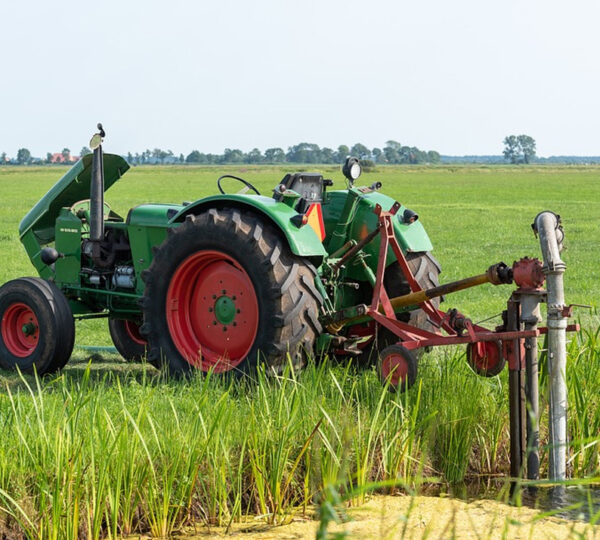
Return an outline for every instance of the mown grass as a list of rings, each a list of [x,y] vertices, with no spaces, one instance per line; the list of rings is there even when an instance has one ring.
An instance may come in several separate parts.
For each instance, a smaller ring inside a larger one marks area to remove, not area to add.
[[[326,500],[332,489],[358,504],[375,481],[417,490],[423,481],[457,483],[479,475],[507,474],[508,426],[506,375],[490,379],[478,378],[467,368],[461,350],[439,350],[422,360],[420,384],[404,395],[392,395],[382,388],[373,371],[358,372],[352,366],[327,362],[309,366],[301,373],[272,378],[257,372],[255,380],[237,381],[199,376],[189,381],[166,381],[150,367],[126,365],[115,356],[110,362],[86,364],[90,353],[79,350],[61,375],[42,380],[3,373],[0,395],[0,502],[4,532],[22,532],[31,538],[73,538],[80,534],[93,538],[147,532],[157,536],[169,534],[191,521],[226,525],[249,514],[262,516],[269,524],[284,521],[293,509]],[[366,176],[365,184],[382,178],[385,190],[418,212],[432,239],[445,281],[479,273],[492,263],[540,252],[529,226],[537,212],[548,208],[562,214],[567,238],[567,301],[598,305],[597,220],[600,215],[600,168],[462,168],[386,168]],[[570,467],[573,477],[600,482],[600,349],[597,311],[581,314],[584,331],[569,344]],[[108,200],[123,216],[129,207],[145,202],[190,200],[214,192],[213,181],[220,172],[242,173],[266,193],[284,174],[283,168],[136,168],[109,192]],[[0,229],[1,249],[0,282],[32,272],[18,239],[18,221],[62,172],[56,169],[0,169]],[[501,312],[511,288],[480,287],[447,298],[445,305],[458,307],[476,320]],[[103,320],[78,325],[77,343],[107,345],[109,340]],[[547,442],[546,387],[542,376],[542,443]],[[337,168],[324,170],[343,186]],[[542,464],[548,463],[543,449]]]

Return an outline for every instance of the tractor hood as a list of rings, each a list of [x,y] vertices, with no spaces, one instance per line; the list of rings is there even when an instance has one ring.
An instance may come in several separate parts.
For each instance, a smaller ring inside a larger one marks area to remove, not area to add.
[[[90,188],[92,173],[92,166],[93,154],[85,156],[72,166],[62,178],[58,181],[26,215],[21,222],[19,228],[19,234],[21,238],[31,230],[41,246],[53,241],[55,234],[55,221],[62,207],[71,207],[75,202],[90,198]],[[131,167],[121,156],[104,153],[104,190],[106,191]]]

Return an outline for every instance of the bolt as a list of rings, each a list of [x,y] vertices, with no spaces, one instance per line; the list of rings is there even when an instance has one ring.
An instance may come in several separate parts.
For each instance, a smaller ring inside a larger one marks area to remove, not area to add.
[[[226,290],[224,289],[222,289],[222,294],[225,295],[226,294]]]
[[[235,321],[231,324],[233,324],[233,326],[237,326],[237,323]]]
[[[215,319],[213,322],[213,325],[217,325],[217,321]]]
[[[238,314],[242,312],[240,311],[242,310],[238,309],[236,311]]]
[[[216,296],[216,295],[213,294],[212,297],[214,299],[218,298]]]
[[[208,310],[209,312],[213,312],[213,308],[211,307],[209,307]]]
[[[223,331],[226,332],[227,331],[227,327],[223,326]]]
[[[234,300],[236,300],[236,296],[234,294],[232,297],[232,300],[236,301]]]

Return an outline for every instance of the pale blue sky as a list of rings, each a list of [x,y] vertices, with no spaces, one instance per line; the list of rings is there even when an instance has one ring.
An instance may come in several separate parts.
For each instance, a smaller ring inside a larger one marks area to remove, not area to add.
[[[88,142],[97,121],[103,121],[107,132],[106,151],[123,152],[159,147],[186,154],[193,149],[220,153],[225,148],[284,147],[303,141],[331,147],[361,142],[372,148],[390,139],[447,154],[499,154],[505,134],[530,133],[538,142],[538,155],[565,154],[600,155],[600,106],[600,2],[593,0],[518,0],[325,1],[200,1],[104,0],[100,2],[20,0],[0,0],[0,150],[12,155],[24,145],[39,157],[67,146],[75,153]]]

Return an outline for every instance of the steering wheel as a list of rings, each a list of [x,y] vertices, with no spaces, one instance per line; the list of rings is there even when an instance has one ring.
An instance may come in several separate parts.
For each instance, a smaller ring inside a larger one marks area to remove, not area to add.
[[[217,183],[218,189],[221,194],[227,194],[224,190],[221,185],[221,180],[226,178],[230,178],[238,181],[244,184],[245,188],[244,188],[237,193],[246,193],[250,189],[260,196],[260,192],[249,182],[239,177],[231,175],[226,174],[218,178]]]

